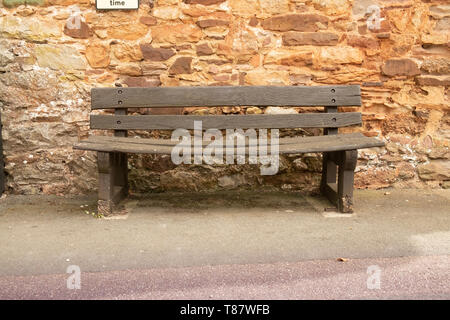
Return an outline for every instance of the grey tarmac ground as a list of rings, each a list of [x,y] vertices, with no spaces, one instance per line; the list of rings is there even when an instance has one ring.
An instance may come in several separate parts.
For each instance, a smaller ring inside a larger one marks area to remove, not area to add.
[[[95,197],[17,196],[10,195],[0,199],[0,299],[11,299],[265,299],[450,299],[450,190],[361,190],[355,192],[355,214],[349,215],[323,210],[330,206],[326,200],[300,193],[272,192],[169,193],[130,197],[126,204],[127,214],[106,219],[97,219],[86,213],[95,211]],[[67,289],[67,269],[71,264],[81,268],[81,290]],[[380,289],[369,289],[367,269],[370,265],[380,269]]]

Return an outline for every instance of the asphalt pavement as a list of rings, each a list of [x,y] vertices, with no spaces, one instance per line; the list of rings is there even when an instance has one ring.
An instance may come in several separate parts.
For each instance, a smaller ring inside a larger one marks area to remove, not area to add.
[[[0,298],[7,299],[67,299],[338,299],[450,299],[450,192],[446,190],[360,190],[355,193],[355,213],[351,215],[330,211],[328,202],[320,197],[306,196],[300,193],[270,192],[235,192],[183,194],[177,193],[134,196],[127,201],[126,214],[106,219],[97,219],[90,214],[95,211],[95,197],[9,196],[0,200]],[[80,268],[79,289],[75,287],[73,268]]]

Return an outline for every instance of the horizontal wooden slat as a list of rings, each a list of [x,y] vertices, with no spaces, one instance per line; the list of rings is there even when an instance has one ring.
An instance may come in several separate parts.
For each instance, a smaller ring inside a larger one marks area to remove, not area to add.
[[[349,112],[347,113],[312,113],[281,115],[215,115],[207,116],[175,115],[147,115],[125,116],[99,115],[91,115],[91,129],[106,129],[125,130],[138,129],[142,130],[159,129],[175,129],[179,128],[190,129],[194,129],[194,121],[201,121],[203,130],[213,128],[217,129],[252,128],[316,128],[341,127],[361,124],[361,114],[357,112]]]
[[[210,107],[223,106],[361,106],[360,85],[349,85],[335,86],[247,86],[193,87],[167,87],[145,88],[93,88],[91,92],[92,104],[92,109],[147,107],[175,107],[206,106]]]
[[[172,147],[180,143],[177,141],[173,141],[170,139],[142,138],[138,136],[130,137],[104,136],[100,136],[94,135],[81,142],[106,144],[111,143],[121,143],[141,145],[155,145],[168,146]],[[309,143],[319,143],[324,140],[326,136],[299,136],[301,137],[287,137],[279,138],[279,145],[296,144],[302,143],[306,140]],[[349,133],[345,134],[341,134],[337,136],[327,136],[332,139],[337,139],[344,138],[348,140],[360,139],[369,139],[369,141],[378,141],[384,145],[384,143],[378,140],[373,138],[369,138],[360,133]],[[203,146],[209,145],[209,141],[202,141]],[[193,143],[193,139],[191,136],[191,144]],[[248,138],[246,143],[248,144],[249,140]]]
[[[287,154],[318,152],[327,152],[385,146],[383,142],[374,138],[366,137],[358,132],[352,134],[343,134],[322,136],[286,138],[279,139],[279,152]],[[110,152],[139,153],[158,154],[170,154],[174,145],[178,143],[170,140],[114,137],[94,136],[75,145],[74,149]],[[203,145],[208,145],[210,142],[203,142]]]

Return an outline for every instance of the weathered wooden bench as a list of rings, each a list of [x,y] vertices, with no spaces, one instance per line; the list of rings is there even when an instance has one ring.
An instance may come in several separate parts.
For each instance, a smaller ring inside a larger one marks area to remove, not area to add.
[[[323,169],[320,190],[341,212],[353,212],[353,188],[358,149],[383,146],[384,142],[365,136],[360,133],[339,134],[337,128],[362,124],[361,112],[338,112],[338,106],[361,106],[360,86],[356,85],[344,86],[285,86],[281,87],[271,86],[198,87],[118,88],[93,88],[91,94],[93,110],[104,109],[115,109],[115,115],[90,115],[90,129],[99,129],[114,130],[114,136],[91,136],[86,140],[75,144],[74,149],[98,151],[99,192],[98,209],[100,214],[107,215],[111,213],[119,202],[128,195],[128,174],[127,153],[170,154],[174,143],[167,139],[137,139],[127,137],[127,130],[194,129],[194,121],[202,121],[203,129],[265,128],[270,129],[295,128],[324,128],[324,136],[285,138],[279,139],[279,154],[323,153]],[[241,115],[209,115],[205,116],[183,115],[127,115],[127,108],[192,107],[195,106],[209,107],[232,106],[323,106],[325,112],[317,113]]]

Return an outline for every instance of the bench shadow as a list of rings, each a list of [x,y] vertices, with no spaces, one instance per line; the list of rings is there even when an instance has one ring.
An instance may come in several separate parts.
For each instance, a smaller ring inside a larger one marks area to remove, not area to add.
[[[226,191],[181,193],[173,192],[131,195],[127,201],[137,201],[136,208],[164,208],[166,212],[198,212],[204,210],[237,209],[255,209],[259,208],[264,209],[289,210],[293,210],[303,212],[317,212],[317,210],[311,203],[309,195],[299,192],[267,191],[260,192],[241,190],[232,190]]]

